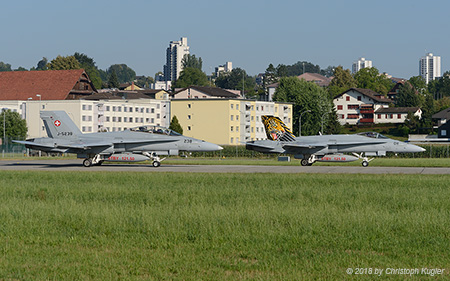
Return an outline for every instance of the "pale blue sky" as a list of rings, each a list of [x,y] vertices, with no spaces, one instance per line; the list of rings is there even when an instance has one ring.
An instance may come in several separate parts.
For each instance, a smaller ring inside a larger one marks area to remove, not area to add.
[[[24,67],[28,69],[36,65],[43,56],[50,60],[59,55],[67,56],[77,52],[84,53],[95,60],[99,68],[104,69],[113,64],[125,63],[136,71],[138,75],[152,76],[163,68],[166,49],[170,41],[178,40],[182,37],[187,37],[191,53],[203,58],[203,71],[210,74],[217,65],[232,61],[234,67],[241,67],[253,76],[264,71],[269,64],[293,64],[298,61],[309,61],[323,68],[332,65],[350,69],[352,62],[361,57],[372,60],[375,67],[396,77],[409,78],[418,74],[418,59],[429,51],[442,57],[442,73],[450,69],[450,49],[449,22],[450,0],[435,0],[421,1],[415,0],[367,1],[361,0],[269,1],[237,0],[217,1],[195,0],[150,1],[138,0],[127,1],[109,0],[50,1],[17,0],[13,1],[1,1],[0,28],[1,32],[0,61],[11,64],[13,68]]]

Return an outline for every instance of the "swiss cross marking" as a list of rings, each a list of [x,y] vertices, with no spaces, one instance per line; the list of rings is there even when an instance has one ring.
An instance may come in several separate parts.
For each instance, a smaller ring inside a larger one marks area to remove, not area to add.
[[[61,123],[59,120],[55,120],[54,123],[55,126],[58,127],[62,124]]]

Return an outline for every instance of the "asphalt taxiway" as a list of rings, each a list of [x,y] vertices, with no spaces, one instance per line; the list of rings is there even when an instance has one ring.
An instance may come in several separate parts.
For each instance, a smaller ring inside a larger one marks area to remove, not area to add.
[[[151,166],[150,163],[136,164],[105,164],[101,166],[83,167],[80,160],[5,160],[0,162],[0,170],[18,170],[23,171],[27,170],[42,171],[53,171],[57,172],[72,171],[84,172],[95,171],[124,172],[182,172],[205,173],[311,173],[334,174],[432,174],[450,174],[450,168],[422,167],[372,167],[336,166],[271,166],[249,165],[177,165],[163,164],[157,168]]]

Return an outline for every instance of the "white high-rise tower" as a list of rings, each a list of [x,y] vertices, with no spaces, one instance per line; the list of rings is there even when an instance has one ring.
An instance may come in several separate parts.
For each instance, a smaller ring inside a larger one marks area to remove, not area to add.
[[[173,81],[177,80],[182,70],[182,66],[181,62],[185,54],[189,54],[189,47],[187,44],[187,37],[182,37],[180,41],[171,41],[166,53],[166,65],[164,65],[164,77],[165,81]]]
[[[428,53],[426,56],[422,57],[419,61],[419,75],[423,77],[425,80],[427,84],[431,81],[439,77],[441,77],[441,57],[439,56],[435,56],[431,53]]]
[[[372,61],[370,60],[366,60],[365,58],[361,58],[357,61],[352,63],[352,74],[353,74],[357,73],[360,69],[364,68],[368,68],[372,67]]]

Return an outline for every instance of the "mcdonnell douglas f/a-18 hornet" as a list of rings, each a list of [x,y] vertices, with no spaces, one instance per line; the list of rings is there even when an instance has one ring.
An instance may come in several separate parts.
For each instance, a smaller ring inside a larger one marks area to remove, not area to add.
[[[265,153],[292,154],[297,159],[301,159],[301,166],[309,166],[317,161],[324,162],[349,162],[362,159],[362,166],[367,167],[374,158],[369,159],[368,157],[375,156],[386,156],[386,152],[401,153],[407,153],[422,152],[426,150],[415,145],[391,139],[375,132],[368,132],[349,135],[329,135],[303,136],[295,137],[286,125],[278,117],[270,116],[261,116],[266,130],[267,140],[250,141],[246,143],[247,150],[253,150]],[[351,153],[354,155],[348,155],[343,153]]]
[[[46,129],[48,137],[42,138],[29,139],[25,141],[14,141],[14,142],[23,144],[28,148],[49,152],[66,153],[76,153],[78,158],[85,158],[83,164],[86,168],[95,165],[100,165],[105,161],[133,162],[151,160],[154,167],[158,167],[163,159],[158,156],[163,155],[177,155],[181,151],[194,152],[215,151],[223,149],[223,148],[215,144],[184,136],[164,127],[154,126],[142,126],[122,131],[83,134],[75,124],[69,117],[65,111],[41,111],[40,115]]]

